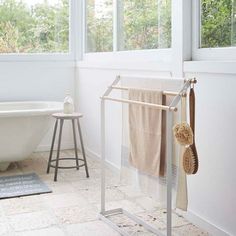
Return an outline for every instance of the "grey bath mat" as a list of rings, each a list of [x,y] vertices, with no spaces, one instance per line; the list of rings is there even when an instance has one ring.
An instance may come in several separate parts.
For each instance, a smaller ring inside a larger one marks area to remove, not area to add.
[[[34,173],[30,173],[30,174],[11,176],[4,176],[0,177],[0,199],[10,198],[37,194],[48,193],[52,192],[45,183],[41,181],[39,177]]]

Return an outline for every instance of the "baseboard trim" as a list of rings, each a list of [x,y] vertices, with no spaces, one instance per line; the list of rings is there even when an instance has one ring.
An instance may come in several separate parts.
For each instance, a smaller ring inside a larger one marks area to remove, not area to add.
[[[184,213],[181,210],[182,215],[188,220],[195,225],[206,231],[211,235],[216,236],[230,236],[230,234],[226,232],[222,229],[221,229],[215,225],[204,219],[198,215],[194,213],[193,212],[188,210],[188,211]]]

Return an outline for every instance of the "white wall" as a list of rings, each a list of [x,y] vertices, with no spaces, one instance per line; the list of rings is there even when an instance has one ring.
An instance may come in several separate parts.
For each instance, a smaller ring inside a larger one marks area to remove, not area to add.
[[[189,210],[205,219],[211,223],[224,230],[232,235],[236,235],[236,226],[235,222],[236,206],[235,202],[236,196],[236,187],[235,189],[236,177],[235,171],[236,161],[235,147],[236,141],[236,128],[235,124],[236,116],[236,97],[235,88],[236,84],[235,75],[217,74],[203,74],[195,73],[199,82],[196,87],[196,96],[197,100],[196,107],[196,139],[200,163],[200,169],[197,176],[188,177],[189,195]]]
[[[1,70],[0,79],[0,101],[28,101],[26,100],[39,101],[41,100],[46,101],[62,101],[67,91],[74,95],[74,88],[75,68],[73,62],[0,62],[0,72]],[[51,138],[51,130],[42,141],[39,147],[40,150],[45,150],[50,146]],[[71,143],[70,141],[68,129],[65,126],[64,141],[64,148]]]
[[[201,74],[197,73],[186,74],[186,76],[196,76],[198,80],[196,91],[197,106],[196,111],[196,132],[197,144],[200,161],[200,168],[199,173],[195,176],[188,177],[189,197],[189,214],[192,220],[209,230],[215,235],[236,235],[236,227],[235,223],[236,205],[233,203],[236,198],[236,192],[235,185],[236,179],[235,168],[236,164],[235,151],[235,140],[236,126],[234,125],[236,114],[236,94],[234,91],[236,84],[234,75],[214,74]],[[84,115],[83,127],[85,139],[85,143],[88,153],[96,156],[100,156],[100,102],[99,98],[105,90],[108,85],[112,82],[117,74],[123,74],[134,73],[156,75],[164,74],[169,75],[169,72],[160,72],[152,70],[152,72],[142,71],[138,68],[135,70],[126,70],[103,66],[84,66],[79,64],[77,75],[78,108]],[[107,115],[106,124],[109,130],[107,134],[108,158],[113,165],[119,166],[120,150],[121,120],[119,115],[120,109],[119,105],[113,104],[112,112]],[[219,227],[222,231],[216,229]]]

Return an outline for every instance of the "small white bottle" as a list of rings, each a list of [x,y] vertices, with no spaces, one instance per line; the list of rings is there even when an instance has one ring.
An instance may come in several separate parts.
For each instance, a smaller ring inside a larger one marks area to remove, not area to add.
[[[74,103],[72,98],[69,93],[68,93],[65,98],[64,101],[64,114],[72,114],[74,111]]]

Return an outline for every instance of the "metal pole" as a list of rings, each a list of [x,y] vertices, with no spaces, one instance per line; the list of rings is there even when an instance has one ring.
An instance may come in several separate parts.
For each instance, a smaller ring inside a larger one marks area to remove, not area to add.
[[[106,189],[105,182],[105,102],[102,98],[101,103],[101,213],[104,214],[105,212],[105,187]]]
[[[172,234],[172,132],[173,118],[173,114],[171,111],[167,111],[167,134],[166,138],[167,152],[167,236],[171,236]]]

